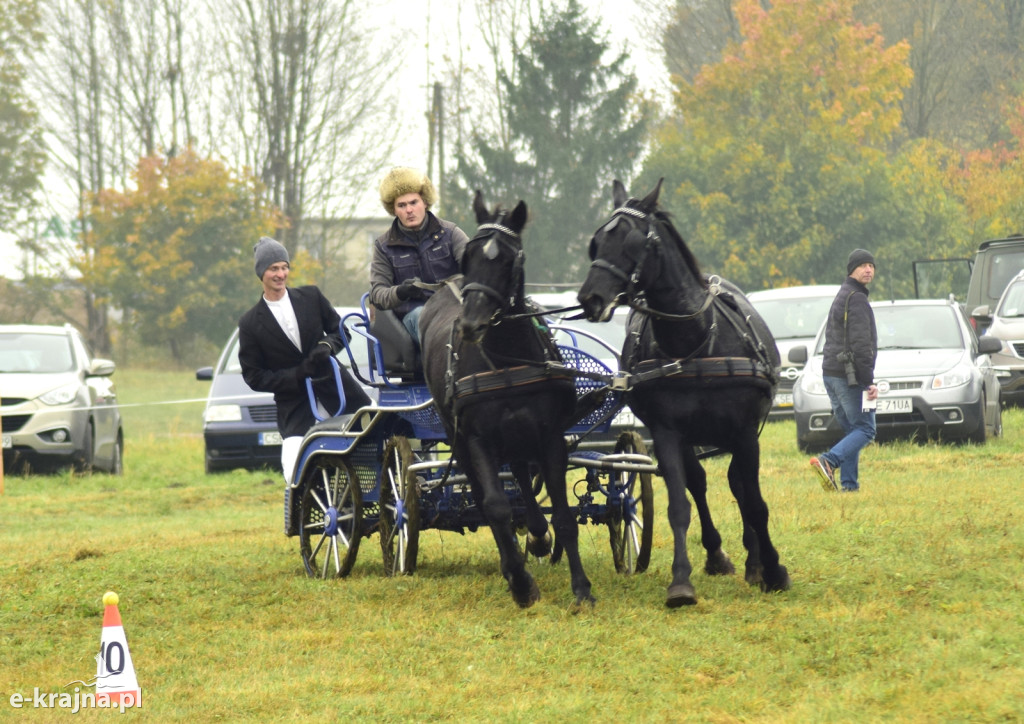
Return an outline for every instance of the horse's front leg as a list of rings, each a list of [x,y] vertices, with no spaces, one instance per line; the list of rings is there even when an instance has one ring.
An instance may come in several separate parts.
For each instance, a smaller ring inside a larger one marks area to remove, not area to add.
[[[706,553],[705,572],[710,575],[731,575],[735,573],[735,569],[731,561],[722,548],[722,538],[713,521],[707,501],[707,478],[705,470],[692,447],[688,447],[683,452],[683,463],[686,486],[692,497],[701,525],[701,540]]]
[[[667,592],[666,606],[673,608],[696,604],[697,600],[690,578],[692,567],[688,556],[686,539],[691,517],[691,506],[686,490],[686,478],[683,458],[684,450],[680,436],[672,431],[660,428],[651,428],[661,475],[665,482],[668,496],[668,518],[673,537],[674,549],[672,568],[672,580]]]
[[[457,447],[456,458],[470,479],[476,502],[491,530],[499,551],[502,574],[516,603],[523,608],[530,607],[541,598],[539,589],[534,579],[525,568],[525,558],[520,550],[512,523],[512,507],[498,474],[498,468],[494,458],[478,438],[474,438]]]
[[[528,554],[541,558],[550,554],[552,550],[552,538],[547,521],[536,498],[536,494],[529,473],[529,465],[526,461],[514,463],[510,466],[514,477],[520,490],[524,505],[527,529],[525,547]]]
[[[789,590],[791,582],[787,569],[780,562],[779,555],[771,541],[768,529],[769,511],[760,491],[759,476],[759,443],[756,430],[741,433],[740,442],[736,447],[728,470],[729,485],[738,504],[744,525],[744,544],[748,552],[745,577],[748,583],[759,584],[762,590],[767,592]]]
[[[577,607],[585,601],[592,604],[596,601],[591,592],[591,583],[585,573],[582,564],[578,546],[578,522],[575,515],[569,506],[566,479],[567,456],[564,439],[558,435],[545,452],[540,464],[552,506],[552,522],[558,543],[567,556],[571,577],[571,585]]]

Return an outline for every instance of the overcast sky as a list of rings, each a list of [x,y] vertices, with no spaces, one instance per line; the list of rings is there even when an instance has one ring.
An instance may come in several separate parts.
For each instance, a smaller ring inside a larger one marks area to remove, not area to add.
[[[422,78],[413,102],[426,102],[429,86],[443,74],[445,55],[454,56],[457,50],[460,10],[464,50],[468,56],[482,49],[474,44],[472,30],[476,17],[474,0],[377,0],[368,12],[374,16],[373,24],[402,33],[403,41],[396,47],[381,51],[399,53],[404,66]],[[643,88],[665,93],[665,70],[659,59],[645,49],[647,44],[639,35],[634,18],[637,11],[632,0],[581,0],[581,6],[598,13],[615,51],[628,47],[632,66],[628,69],[638,74]],[[403,130],[407,138],[420,139],[420,143],[403,143],[389,165],[407,165],[422,167],[427,154],[427,129],[424,115],[410,114],[410,128]],[[0,276],[19,279],[20,275],[16,270],[21,261],[21,255],[12,238],[0,235]],[[359,205],[370,213],[377,213],[376,189],[369,189],[367,199]]]

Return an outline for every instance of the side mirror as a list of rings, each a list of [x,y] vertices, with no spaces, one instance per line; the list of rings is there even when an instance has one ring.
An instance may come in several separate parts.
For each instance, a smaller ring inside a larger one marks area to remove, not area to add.
[[[991,317],[991,310],[990,306],[986,304],[977,307],[971,312],[970,316],[976,318],[981,318],[986,319]]]
[[[801,346],[796,346],[790,349],[787,356],[789,363],[800,365],[806,364],[808,357],[808,350],[806,346],[800,345]]]
[[[208,366],[196,369],[196,379],[202,381],[207,381],[212,380],[213,376],[213,366]]]
[[[111,376],[114,372],[116,368],[115,363],[111,360],[99,358],[94,358],[91,362],[87,374],[90,377],[102,377]]]
[[[984,335],[978,338],[979,344],[979,354],[991,354],[998,353],[1002,348],[1002,343],[1000,339],[986,335]]]

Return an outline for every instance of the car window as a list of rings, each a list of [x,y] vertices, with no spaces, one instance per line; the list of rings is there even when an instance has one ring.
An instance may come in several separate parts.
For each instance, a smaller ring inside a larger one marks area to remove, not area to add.
[[[1019,317],[1024,316],[1024,282],[1018,282],[1012,284],[1007,288],[1002,301],[996,313],[1001,317]]]
[[[822,322],[826,317],[835,296],[825,297],[779,299],[773,300],[759,300],[752,302],[774,336],[778,340],[802,338],[811,338],[816,334]]]
[[[1013,277],[1024,268],[1024,250],[1016,250],[1014,251],[1006,251],[993,254],[991,261],[989,279],[989,298],[998,299]]]
[[[57,335],[24,333],[0,333],[0,372],[15,373],[55,373],[74,371],[74,359],[69,338],[64,334]]]
[[[964,341],[952,309],[946,306],[885,306],[874,308],[879,350],[886,349],[964,349]]]

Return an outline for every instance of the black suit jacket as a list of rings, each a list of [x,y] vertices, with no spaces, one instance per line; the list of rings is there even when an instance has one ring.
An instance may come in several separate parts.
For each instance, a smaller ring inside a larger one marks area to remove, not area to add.
[[[304,379],[299,377],[297,369],[321,340],[329,343],[333,355],[343,348],[340,326],[340,316],[315,285],[287,289],[297,319],[302,349],[297,349],[279,324],[263,298],[239,320],[239,360],[244,380],[253,390],[273,393],[277,409],[278,429],[284,437],[303,436],[315,422]],[[346,413],[369,403],[369,398],[347,370],[342,368],[343,387],[346,397]],[[338,396],[332,379],[316,385],[317,395],[331,414],[337,410]]]

